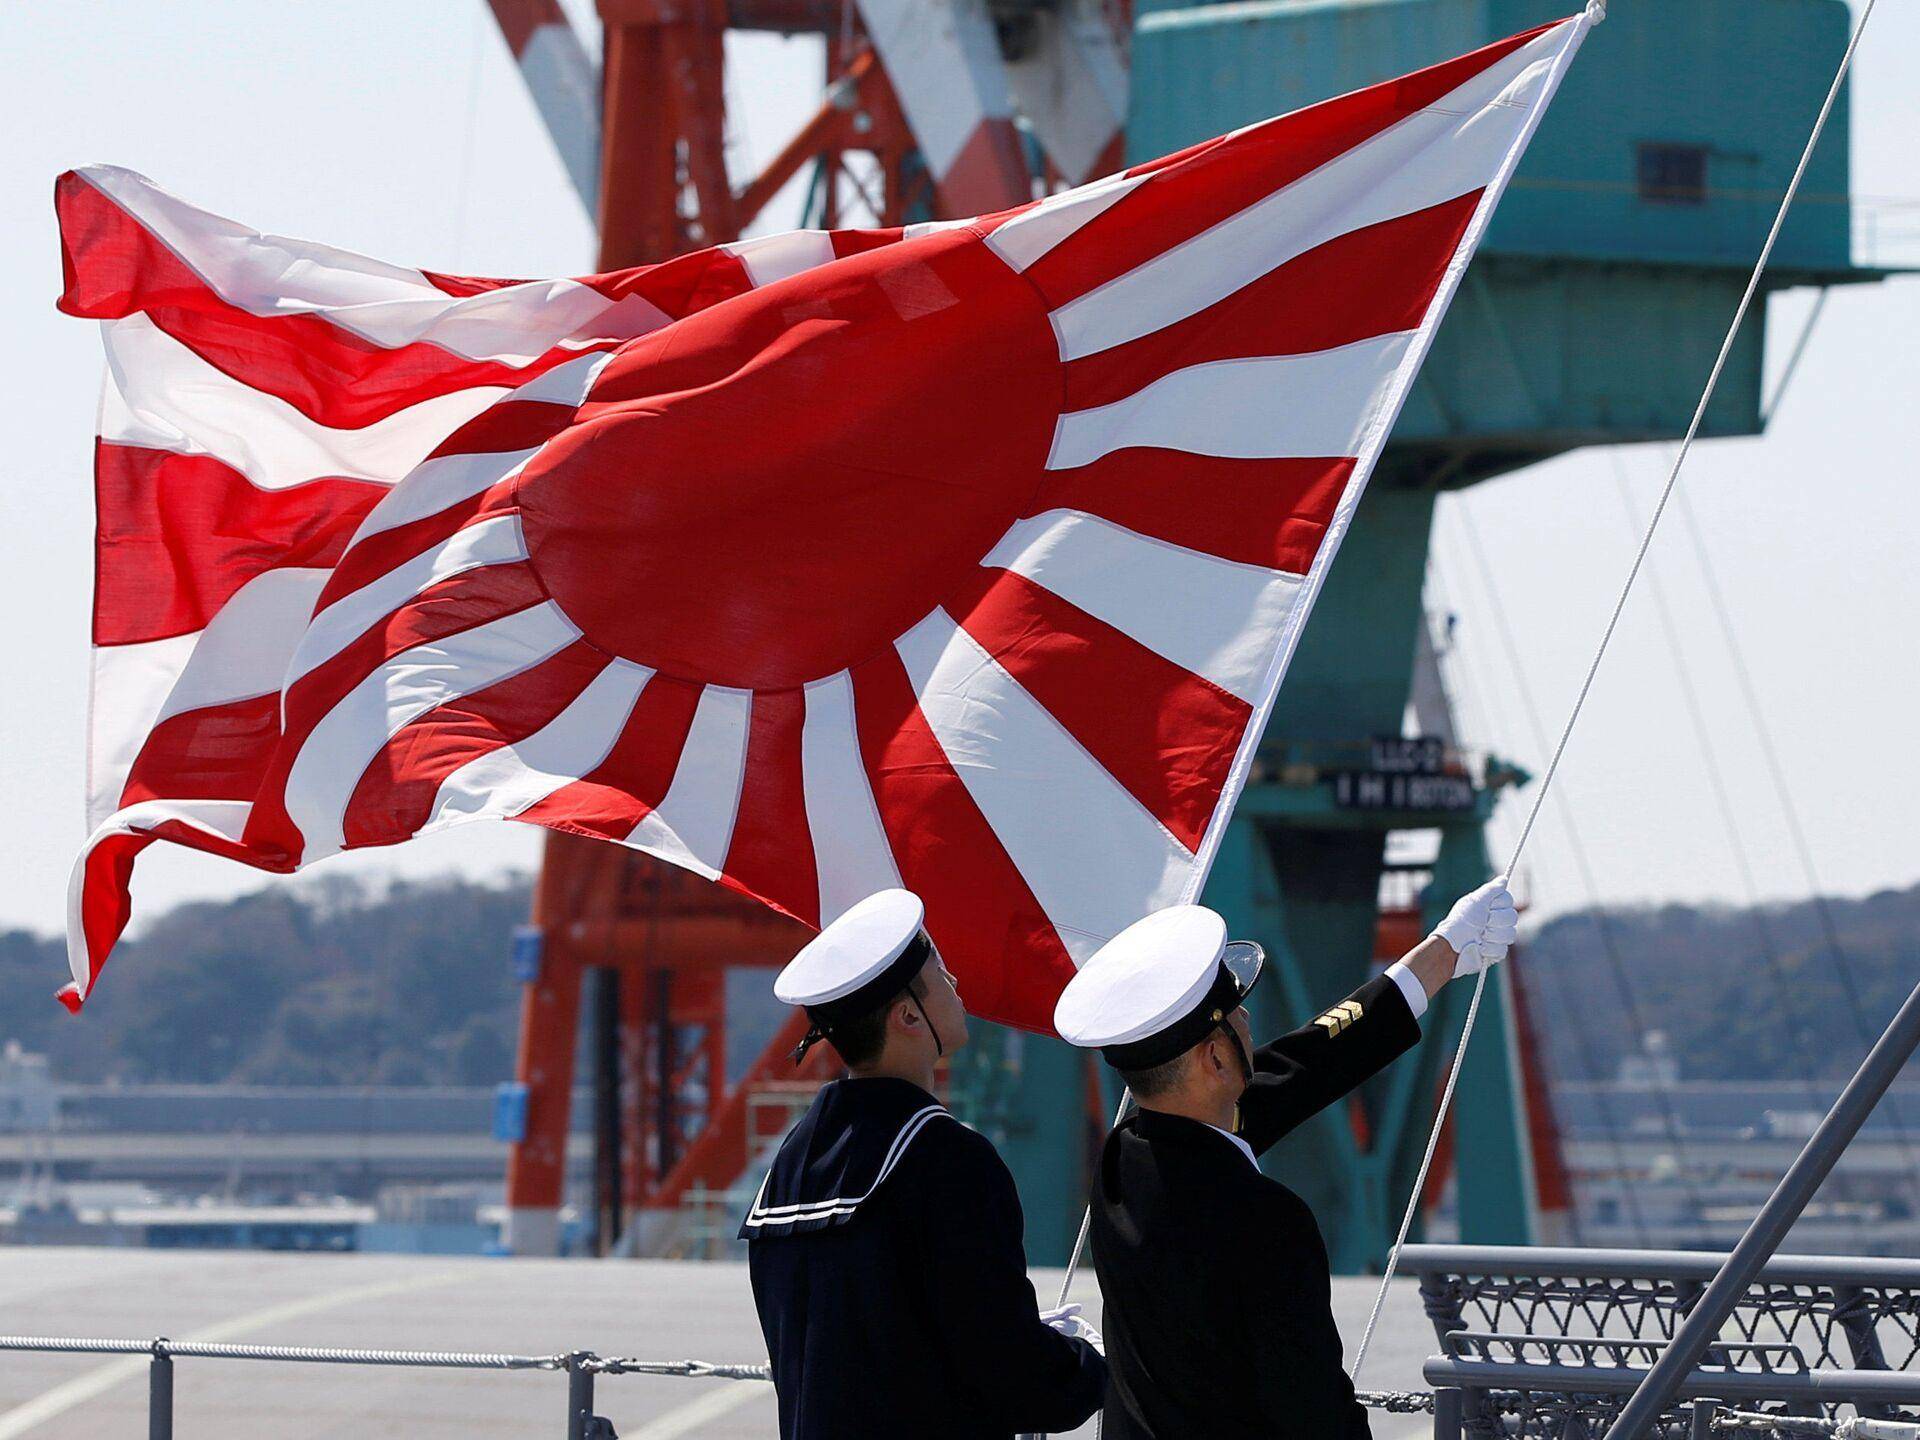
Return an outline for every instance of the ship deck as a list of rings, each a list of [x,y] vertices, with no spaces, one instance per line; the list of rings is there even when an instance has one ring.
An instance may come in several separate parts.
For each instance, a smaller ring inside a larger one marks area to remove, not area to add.
[[[244,1341],[249,1343],[545,1354],[574,1349],[655,1359],[761,1362],[765,1359],[743,1266],[662,1261],[610,1262],[19,1247],[0,1249],[0,1327],[13,1334]],[[176,1433],[202,1440],[382,1440],[520,1440],[563,1433],[566,1381],[552,1373],[445,1371],[180,1359],[176,1364]],[[146,1360],[113,1357],[0,1353],[0,1440],[80,1440],[145,1433]],[[622,1375],[599,1380],[596,1410],[613,1421],[623,1440],[732,1439],[773,1435],[773,1394],[765,1383]],[[1419,1367],[1434,1345],[1412,1281],[1398,1282],[1380,1325],[1366,1377],[1368,1389],[1423,1388]],[[1378,1282],[1361,1277],[1334,1280],[1335,1310],[1352,1351]],[[1375,1440],[1409,1440],[1428,1432],[1424,1416],[1375,1415]],[[1098,1287],[1084,1274],[1074,1296],[1098,1313]],[[1057,1293],[1060,1272],[1040,1270],[1033,1277],[1046,1300]]]

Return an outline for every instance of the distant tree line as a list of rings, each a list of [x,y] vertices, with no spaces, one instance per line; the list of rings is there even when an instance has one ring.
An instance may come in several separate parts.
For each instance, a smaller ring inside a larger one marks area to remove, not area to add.
[[[63,1080],[281,1084],[489,1084],[511,1076],[520,995],[507,961],[509,932],[528,915],[529,883],[523,878],[490,885],[447,879],[380,886],[318,875],[302,883],[272,885],[232,901],[185,904],[157,917],[120,949],[81,1018],[70,1018],[51,998],[66,971],[59,940],[22,931],[0,932],[0,1036],[47,1055]],[[1920,886],[1829,906],[1845,960],[1837,960],[1810,902],[1752,910],[1678,905],[1565,914],[1546,923],[1520,956],[1547,1042],[1549,1072],[1561,1079],[1589,1079],[1588,1053],[1609,1079],[1620,1056],[1640,1048],[1643,1030],[1662,1030],[1690,1079],[1835,1078],[1848,1072],[1920,974]]]
[[[1581,1026],[1593,1058],[1615,1058],[1640,1047],[1640,1031],[1663,1031],[1686,1079],[1833,1079],[1848,1076],[1920,977],[1920,886],[1825,904],[1837,944],[1830,943],[1817,905],[1807,902],[1751,908],[1676,905],[1571,913],[1551,919],[1523,951],[1528,985],[1549,1034],[1549,1072],[1559,1079],[1612,1078],[1592,1075],[1570,1027]]]
[[[52,998],[67,969],[63,943],[21,931],[0,932],[0,1035],[48,1056],[61,1079],[276,1084],[488,1084],[512,1076],[519,990],[509,967],[509,932],[528,917],[530,886],[525,877],[494,886],[451,879],[373,886],[317,875],[303,882],[271,885],[231,901],[187,903],[157,917],[119,948],[80,1017],[70,1017]]]

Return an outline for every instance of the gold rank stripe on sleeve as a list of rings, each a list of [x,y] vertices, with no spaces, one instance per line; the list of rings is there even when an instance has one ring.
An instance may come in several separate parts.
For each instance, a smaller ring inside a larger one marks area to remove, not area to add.
[[[1316,1018],[1313,1023],[1325,1029],[1330,1038],[1339,1035],[1363,1014],[1363,1006],[1358,1000],[1346,1000]]]

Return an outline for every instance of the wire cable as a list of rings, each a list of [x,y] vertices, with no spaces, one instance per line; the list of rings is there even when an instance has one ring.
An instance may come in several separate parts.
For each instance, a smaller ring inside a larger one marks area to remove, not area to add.
[[[1793,203],[1839,95],[1877,0],[1866,0],[1732,318],[1635,557],[1607,623],[1506,868],[1510,875],[1529,839],[1660,522],[1678,484],[1678,480]],[[1358,1379],[1407,1235],[1417,1211],[1485,991],[1489,967],[1477,974],[1469,1009],[1432,1132],[1355,1359],[1353,1377]]]
[[[1602,907],[1602,894],[1588,848],[1564,791],[1555,796],[1556,812],[1567,837],[1567,847],[1581,881],[1595,935],[1626,1010],[1629,1028],[1636,1034],[1647,1034],[1648,1027],[1616,931]],[[1473,567],[1479,575],[1521,706],[1537,744],[1545,750],[1547,734],[1505,607],[1493,579],[1486,552],[1469,509],[1462,499],[1452,507],[1472,554]],[[1680,1160],[1680,1185],[1684,1198],[1696,1213],[1703,1209],[1703,1198],[1691,1182],[1681,1121],[1668,1088],[1654,1088],[1666,1139]]]
[[[1774,991],[1774,1008],[1786,1021],[1807,1102],[1813,1110],[1825,1110],[1818,1084],[1818,1052],[1812,1031],[1795,1004],[1782,950],[1766,920],[1766,910],[1734,809],[1734,801],[1718,756],[1705,709],[1680,644],[1680,629],[1656,567],[1647,572],[1647,589],[1667,643],[1667,649],[1718,812],[1753,923],[1753,935]],[[1621,512],[1630,528],[1635,527],[1634,496],[1617,448],[1610,455]],[[1920,1180],[1920,1163],[1897,1116],[1893,1116],[1896,1141],[1910,1173]],[[1863,1045],[1872,1043],[1857,1003],[1852,1017]],[[1843,954],[1836,954],[1837,966],[1848,986],[1854,980]],[[1853,1215],[1856,1234],[1863,1233],[1869,1219],[1863,1209]]]
[[[1761,407],[1760,418],[1763,429],[1770,424],[1796,374],[1809,342],[1826,304],[1830,290],[1823,287],[1818,292],[1807,318],[1802,327],[1772,394]]]
[[[1628,1165],[1617,1117],[1603,1083],[1602,1069],[1595,1053],[1589,1027],[1576,1023],[1570,1027],[1581,1066],[1593,1088],[1593,1095],[1613,1161],[1613,1173],[1621,1187],[1632,1229],[1641,1248],[1649,1244],[1649,1232],[1638,1198],[1637,1187],[1628,1182]],[[1444,669],[1467,673],[1467,683],[1463,687],[1457,678],[1448,683],[1450,700],[1492,691],[1484,689],[1472,675],[1464,651],[1456,639],[1439,657]],[[1430,553],[1428,572],[1431,584],[1444,603],[1451,596],[1437,561]],[[1575,1231],[1575,1243],[1581,1243],[1584,1225],[1576,1198],[1570,1218]],[[1490,745],[1496,740],[1492,724],[1476,725],[1473,730]]]
[[[1865,1008],[1849,953],[1842,942],[1830,899],[1825,893],[1783,761],[1759,697],[1732,612],[1693,507],[1683,493],[1676,508],[1690,540],[1709,603],[1732,664],[1736,681],[1786,824],[1790,842],[1819,927],[1822,942],[1831,957],[1861,1044],[1870,1045],[1878,1032],[1866,1023]],[[1915,1158],[1897,1095],[1889,1094],[1883,1105],[1911,1165]]]
[[[1673,666],[1677,683],[1702,759],[1704,769],[1747,902],[1758,948],[1776,994],[1776,1012],[1787,1020],[1807,1100],[1815,1110],[1826,1108],[1819,1100],[1812,1032],[1792,1002],[1792,988],[1786,975],[1782,955],[1767,922],[1754,871],[1733,808],[1731,793],[1718,757],[1703,704],[1685,661],[1677,622],[1657,569],[1649,569],[1647,584]],[[1609,453],[1624,518],[1630,529],[1638,529],[1633,496],[1618,450]]]

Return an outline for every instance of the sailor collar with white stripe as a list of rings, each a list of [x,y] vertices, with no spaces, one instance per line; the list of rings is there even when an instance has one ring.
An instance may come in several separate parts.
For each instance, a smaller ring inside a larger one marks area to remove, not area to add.
[[[958,1123],[936,1099],[913,1083],[888,1076],[831,1081],[782,1145],[739,1231],[739,1238],[751,1240],[796,1235],[848,1223],[883,1186],[928,1125],[943,1121]]]

